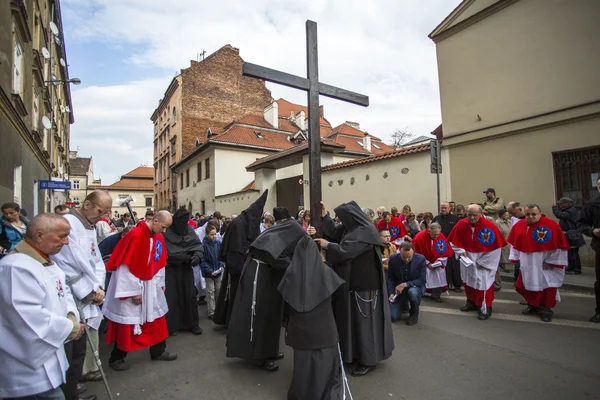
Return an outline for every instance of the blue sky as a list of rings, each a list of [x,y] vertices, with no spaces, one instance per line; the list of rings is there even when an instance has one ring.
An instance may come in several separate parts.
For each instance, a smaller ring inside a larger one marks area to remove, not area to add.
[[[203,50],[210,54],[226,44],[239,48],[243,60],[301,75],[305,75],[305,19],[312,19],[318,23],[320,76],[321,81],[369,95],[372,104],[366,109],[328,99],[321,99],[327,118],[335,125],[348,120],[360,122],[361,128],[385,140],[398,128],[406,127],[417,136],[431,132],[441,122],[435,46],[426,36],[461,2],[457,0],[379,0],[375,2],[356,0],[312,0],[300,3],[283,0],[230,0],[216,3],[203,0],[61,0],[70,76],[81,78],[82,85],[72,87],[75,122],[71,130],[71,150],[79,149],[80,156],[93,156],[95,177],[101,177],[104,184],[111,184],[121,175],[143,164],[152,165],[152,128],[150,117],[173,76]],[[283,97],[296,103],[305,103],[305,94],[269,83],[274,98]]]

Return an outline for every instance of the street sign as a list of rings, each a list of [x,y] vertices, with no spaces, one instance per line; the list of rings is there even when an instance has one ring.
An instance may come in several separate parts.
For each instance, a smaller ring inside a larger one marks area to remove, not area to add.
[[[430,148],[431,154],[430,152],[431,173],[433,174],[442,173],[441,154],[441,148],[440,143],[436,140],[431,140],[430,144]]]
[[[39,189],[42,190],[48,190],[46,189],[54,190],[52,189],[61,190],[70,190],[71,188],[71,182],[69,181],[60,181],[44,180],[40,180],[39,183]]]

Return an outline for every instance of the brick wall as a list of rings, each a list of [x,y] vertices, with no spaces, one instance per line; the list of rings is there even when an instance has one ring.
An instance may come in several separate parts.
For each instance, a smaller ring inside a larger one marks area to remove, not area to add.
[[[242,60],[239,54],[239,50],[227,44],[201,62],[192,61],[189,68],[182,70],[182,134],[183,156],[188,155],[195,147],[196,136],[202,141],[206,141],[206,133],[208,128],[221,128],[246,114],[251,114],[263,115],[264,108],[272,102],[271,94],[263,82],[257,79],[242,76]]]

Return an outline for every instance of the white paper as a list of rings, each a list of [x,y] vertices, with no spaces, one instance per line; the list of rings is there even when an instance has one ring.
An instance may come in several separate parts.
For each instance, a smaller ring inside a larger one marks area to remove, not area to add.
[[[384,262],[388,260],[388,258],[382,258],[382,262]]]
[[[460,262],[462,266],[468,267],[474,265],[474,262],[466,256],[462,255],[460,258]]]
[[[439,262],[436,262],[432,264],[431,265],[432,268],[438,268],[442,266],[443,265],[442,263],[438,261]]]

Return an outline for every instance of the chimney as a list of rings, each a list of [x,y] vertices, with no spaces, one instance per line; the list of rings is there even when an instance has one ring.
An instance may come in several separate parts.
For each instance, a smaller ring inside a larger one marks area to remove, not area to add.
[[[78,152],[76,151],[69,151],[69,157],[70,159],[74,159],[77,158]]]
[[[278,104],[277,102],[273,102],[273,103],[267,106],[264,110],[264,119],[268,122],[276,129],[278,129]]]
[[[371,152],[371,138],[368,133],[365,132],[363,139],[363,147],[365,151]]]
[[[300,113],[296,115],[295,122],[295,123],[301,130],[305,130],[306,128],[306,120],[304,111],[301,111]]]
[[[358,130],[360,130],[360,124],[356,122],[348,121],[346,121],[345,124],[350,126]]]

